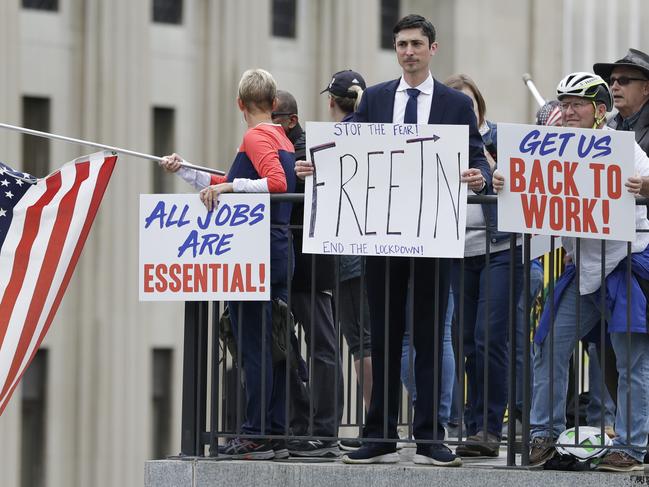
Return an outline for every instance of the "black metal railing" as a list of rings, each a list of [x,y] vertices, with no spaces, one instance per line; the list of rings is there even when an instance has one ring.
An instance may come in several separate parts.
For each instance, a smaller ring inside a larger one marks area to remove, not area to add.
[[[233,358],[219,337],[219,319],[223,311],[223,303],[185,302],[181,457],[219,457],[219,445],[227,438],[252,436],[243,434],[241,428],[244,418],[245,392],[242,383],[242,353]],[[530,412],[532,400],[531,363],[532,339],[537,323],[539,306],[550,307],[550,315],[554,316],[555,270],[561,267],[559,250],[553,238],[551,252],[544,258],[545,280],[540,298],[532,295],[530,285],[530,235],[509,237],[509,287],[500,290],[507,295],[507,407],[508,425],[507,438],[499,443],[506,449],[506,462],[509,466],[530,464]],[[342,418],[333,436],[314,435],[316,403],[313,394],[308,394],[308,424],[306,434],[295,435],[291,427],[292,387],[298,370],[290,357],[284,373],[285,403],[283,434],[271,434],[271,425],[266,424],[266,415],[262,414],[262,436],[273,438],[338,441],[356,439],[355,430],[362,434],[365,410],[363,398],[365,367],[363,344],[361,339],[360,370],[355,371],[353,358],[345,345],[340,327],[340,302],[339,257],[334,257],[337,285],[331,291],[336,357],[346,354],[343,361],[335,360],[332,373],[343,380],[343,388],[333,387],[333,397],[319,400],[332,400],[335,418]],[[459,300],[455,305],[453,332],[456,390],[460,398],[457,437],[435,438],[427,442],[443,441],[450,445],[468,445],[464,423],[467,386],[465,364],[465,295],[456,289]],[[572,406],[566,398],[566,410],[572,409],[575,425],[585,425],[579,398],[588,387],[584,369],[586,350],[580,344],[581,299],[577,299],[575,314],[575,344],[569,393],[573,396]],[[607,341],[605,293],[600,293],[599,341],[601,370],[600,431],[605,435],[605,391],[613,388],[610,371],[614,367]],[[283,331],[285,343],[297,343],[300,354],[305,356],[309,384],[326,378],[313,376],[315,343],[305,344],[305,331],[298,325],[294,331],[288,319]],[[390,440],[413,444],[413,407],[410,393],[403,388],[399,423],[406,433],[405,438],[364,439],[369,442]],[[473,378],[484,382],[483,410],[489,410],[490,325],[486,322],[484,363],[476,365],[483,375]],[[311,277],[310,336],[314,338],[317,266],[316,258],[311,256]],[[554,384],[554,317],[548,335],[550,354],[550,384]],[[491,255],[491,232],[483,227],[472,227],[467,230],[485,230],[485,267],[489,266]],[[413,292],[409,294],[407,305],[407,329],[413,337]],[[496,204],[496,196],[469,196],[468,204]],[[548,401],[551,430],[558,391],[551,386]],[[300,205],[303,200],[302,195],[271,195],[271,201],[290,201]],[[435,374],[433,415],[437,417],[441,374]],[[522,375],[522,410],[517,412],[517,373]],[[631,345],[631,299],[627,303],[627,348]],[[408,352],[409,383],[413,382],[414,361],[412,342]],[[522,337],[522,370],[517,365],[517,334]],[[601,284],[605,278],[606,241],[602,241]],[[362,335],[367,303],[361,299],[359,313]],[[631,260],[627,258],[627,296],[631,296]],[[270,393],[262,386],[260,410],[264,412]],[[464,289],[465,262],[460,260],[459,288]],[[291,282],[288,281],[286,302],[290,311],[293,307]],[[579,270],[581,246],[578,240],[573,258]],[[522,269],[516,270],[517,249],[522,244]],[[363,270],[358,281],[360,297],[364,295],[365,274]],[[410,258],[410,286],[412,290],[416,258]],[[630,391],[627,387],[627,419],[632,415]],[[487,272],[485,289],[500,286],[500,282],[491,282]],[[522,329],[517,329],[517,313],[520,307],[523,315]],[[339,390],[343,390],[345,414],[339,408]],[[237,344],[245,339],[242,328],[238,326]],[[445,330],[441,323],[435,323],[435,336]],[[290,225],[289,241],[292,245],[292,233],[302,227]],[[522,283],[516,288],[517,272],[522,272]],[[261,375],[266,373],[266,361],[261,360]],[[488,431],[486,412],[481,430]],[[262,343],[262,356],[272,344]],[[520,436],[516,430],[516,418],[521,422]],[[271,326],[263,316],[262,329]],[[385,311],[388,317],[390,302],[386,298]],[[493,304],[487,299],[485,316]],[[293,257],[289,255],[289,268],[293,266]],[[579,290],[579,271],[575,282]],[[638,200],[638,204],[647,204],[647,200]],[[387,291],[390,277],[385,278]],[[626,256],[632,252],[629,243]],[[385,350],[385,364],[389,360]],[[387,418],[383,428],[387,432]]]

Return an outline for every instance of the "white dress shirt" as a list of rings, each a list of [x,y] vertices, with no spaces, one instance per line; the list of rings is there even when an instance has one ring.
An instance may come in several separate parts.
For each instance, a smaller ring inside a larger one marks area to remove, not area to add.
[[[393,123],[404,123],[405,110],[409,97],[405,89],[415,88],[421,91],[417,98],[417,124],[427,124],[429,119],[432,102],[434,83],[430,72],[425,81],[419,85],[414,87],[409,86],[402,77],[396,91],[393,110]]]

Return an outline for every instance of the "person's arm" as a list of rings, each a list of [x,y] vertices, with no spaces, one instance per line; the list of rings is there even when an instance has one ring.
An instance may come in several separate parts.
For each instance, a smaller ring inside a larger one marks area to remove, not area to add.
[[[633,194],[645,197],[649,197],[649,159],[647,155],[637,143],[634,143],[635,175],[629,178],[625,184],[627,190]]]
[[[272,138],[267,134],[262,131],[251,130],[244,137],[244,141],[242,146],[247,154],[260,178],[255,180],[246,178],[236,178],[233,182],[233,192],[262,192],[279,193],[286,192],[287,188],[287,182],[286,175],[279,159],[278,149]]]
[[[469,126],[469,170],[462,172],[462,181],[468,183],[468,188],[479,194],[485,194],[492,183],[491,169],[484,154],[484,145],[480,134],[477,128],[476,120],[469,97],[463,97],[467,99],[460,100],[458,109],[460,110],[459,122],[460,124]]]
[[[225,181],[227,179],[223,176],[211,175],[205,172],[191,168],[180,166],[185,161],[177,154],[175,153],[171,155],[163,157],[163,160],[159,162],[159,165],[168,172],[175,174],[196,189],[200,190],[212,184],[217,184]]]

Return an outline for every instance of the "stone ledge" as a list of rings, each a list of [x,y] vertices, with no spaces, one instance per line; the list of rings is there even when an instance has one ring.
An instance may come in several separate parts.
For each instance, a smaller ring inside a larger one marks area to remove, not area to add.
[[[446,487],[465,487],[470,484],[482,487],[499,487],[503,485],[561,487],[574,487],[576,482],[590,485],[619,487],[649,485],[649,474],[641,472],[624,473],[539,471],[521,468],[489,467],[469,464],[459,468],[445,468],[417,466],[409,462],[392,465],[353,466],[335,462],[254,461],[237,461],[206,459],[148,461],[145,465],[145,487],[211,487],[220,485],[302,487],[331,487],[357,485],[370,485],[374,487],[391,487],[396,486],[429,487],[434,484]]]

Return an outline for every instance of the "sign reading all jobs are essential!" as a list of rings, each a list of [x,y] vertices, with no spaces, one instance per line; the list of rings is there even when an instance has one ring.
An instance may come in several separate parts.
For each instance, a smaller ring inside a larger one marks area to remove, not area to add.
[[[141,301],[243,300],[270,300],[270,223],[268,194],[220,194],[218,207],[209,213],[196,194],[142,194],[140,198],[139,227],[140,232],[139,295]]]
[[[306,180],[305,197],[303,253],[431,257],[462,257],[464,252],[467,188],[460,181],[462,171],[468,169],[468,127],[452,125],[424,125],[373,123],[331,123],[307,122],[307,156],[314,165],[314,175]]]
[[[597,129],[581,129],[498,123],[498,145],[499,167],[505,178],[505,187],[498,197],[498,230],[513,232],[632,241],[635,235],[635,198],[625,189],[625,181],[634,174],[634,133]]]

